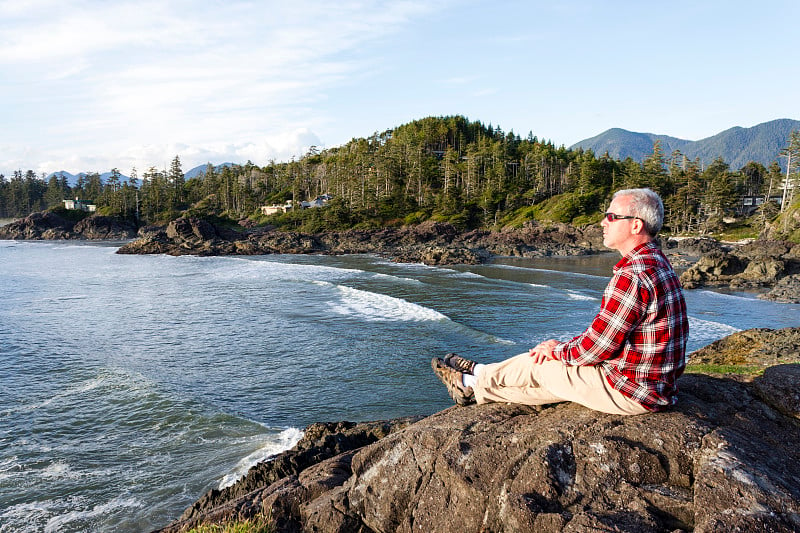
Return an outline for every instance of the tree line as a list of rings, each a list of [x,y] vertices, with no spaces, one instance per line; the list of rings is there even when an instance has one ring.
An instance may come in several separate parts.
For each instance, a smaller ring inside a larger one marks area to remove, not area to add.
[[[665,202],[665,229],[675,233],[713,231],[725,217],[735,215],[742,197],[759,198],[758,216],[763,222],[775,216],[780,208],[770,199],[783,194],[782,183],[787,176],[797,176],[800,160],[800,132],[793,132],[785,149],[768,168],[752,161],[740,169],[731,169],[720,157],[705,167],[677,151],[665,155],[657,141],[651,155],[640,163],[631,159],[619,160],[587,150],[559,147],[530,133],[525,137],[458,116],[425,118],[364,138],[353,139],[343,146],[322,150],[312,147],[302,158],[259,166],[252,163],[215,168],[210,164],[203,175],[186,180],[177,155],[168,169],[150,168],[141,175],[133,168],[127,181],[116,168],[104,182],[97,173],[81,176],[73,187],[62,176],[38,177],[32,172],[16,172],[9,180],[0,174],[0,217],[20,217],[39,210],[59,207],[64,199],[77,197],[97,204],[100,214],[131,218],[140,224],[163,223],[185,212],[246,225],[264,223],[310,231],[356,227],[370,228],[419,222],[430,219],[449,222],[463,229],[490,228],[537,219],[581,224],[597,222],[614,189],[648,186],[660,193]],[[312,199],[325,193],[334,197],[324,209],[296,210],[267,217],[260,214],[259,206]],[[787,156],[788,174],[782,171],[777,158]]]

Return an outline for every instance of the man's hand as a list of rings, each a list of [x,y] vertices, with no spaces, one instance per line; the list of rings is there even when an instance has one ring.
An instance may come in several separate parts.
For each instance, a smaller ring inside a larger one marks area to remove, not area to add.
[[[554,348],[560,343],[554,339],[548,339],[530,350],[529,354],[533,359],[536,364],[540,363],[546,360],[555,360],[555,357],[553,353]]]

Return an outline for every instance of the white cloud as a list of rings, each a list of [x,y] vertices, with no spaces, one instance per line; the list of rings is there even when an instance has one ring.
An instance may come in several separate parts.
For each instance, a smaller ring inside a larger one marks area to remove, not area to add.
[[[22,166],[39,166],[61,160],[64,165],[106,161],[118,167],[125,164],[117,158],[136,159],[136,166],[158,164],[166,152],[181,144],[189,156],[252,156],[253,162],[263,162],[265,157],[289,158],[309,143],[322,144],[312,129],[327,119],[314,105],[326,101],[326,91],[357,78],[375,67],[360,50],[373,40],[380,40],[432,8],[421,2],[346,2],[296,1],[200,3],[185,1],[91,1],[63,2],[35,1],[22,6],[15,2],[0,3],[0,14],[9,22],[0,39],[0,77],[16,81],[0,88],[0,98],[16,109],[8,119],[18,124],[16,134],[0,133],[0,140],[20,156],[4,163],[38,155],[37,161],[19,161]],[[221,143],[229,148],[210,148]]]

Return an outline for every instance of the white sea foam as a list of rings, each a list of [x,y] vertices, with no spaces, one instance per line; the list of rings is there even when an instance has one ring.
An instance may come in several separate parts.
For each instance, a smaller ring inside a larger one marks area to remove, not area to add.
[[[703,290],[701,289],[696,292],[701,293],[705,296],[720,299],[726,299],[735,300],[740,302],[744,301],[753,302],[755,297],[748,295],[742,295],[732,294],[720,292],[709,290]]]
[[[26,502],[10,506],[5,509],[0,509],[0,532],[4,533],[9,532],[20,533],[37,532],[41,531],[41,522],[43,518],[57,513],[63,503],[52,500],[40,500],[33,502]]]
[[[489,335],[490,340],[495,343],[499,344],[508,345],[515,345],[518,343],[517,342],[499,337],[494,335]]]
[[[741,329],[723,323],[701,319],[693,316],[689,316],[689,324],[690,334],[702,335],[705,336],[710,335],[719,338],[742,330]]]
[[[74,510],[54,517],[48,520],[44,529],[45,533],[54,533],[62,531],[70,524],[74,522],[84,521],[101,516],[106,516],[111,514],[118,509],[131,508],[140,508],[144,505],[140,501],[132,497],[119,496],[102,504],[96,505],[90,509],[80,510]]]
[[[523,267],[514,265],[494,264],[493,267],[503,269],[519,270],[537,272],[541,272],[549,274],[556,274],[571,277],[580,277],[596,279],[608,279],[608,276],[603,276],[570,271],[557,270],[527,267]]]
[[[346,279],[363,272],[361,270],[310,264],[281,262],[266,260],[257,260],[250,258],[226,257],[204,258],[209,261],[219,262],[218,268],[213,269],[210,274],[213,279],[219,281],[253,279],[261,279],[291,281],[326,280],[337,280]]]
[[[453,270],[451,276],[453,277],[466,278],[470,278],[487,279],[486,276],[476,273],[469,271],[457,271]]]
[[[58,460],[45,467],[41,472],[41,477],[48,479],[69,478],[73,479],[77,477],[72,471],[69,465],[62,461]]]
[[[334,313],[346,316],[356,316],[369,321],[432,321],[449,320],[447,316],[435,310],[394,297],[382,294],[365,291],[341,285],[334,285],[340,295],[339,301],[329,302],[330,308]]]
[[[97,377],[89,380],[74,387],[65,390],[42,401],[24,405],[6,410],[1,414],[9,414],[15,412],[27,412],[32,411],[46,407],[55,402],[57,403],[66,397],[84,394],[102,385],[105,380],[103,377]]]
[[[302,437],[304,432],[297,428],[290,428],[283,431],[276,436],[274,435],[269,436],[262,446],[238,462],[233,471],[225,475],[220,481],[219,486],[219,490],[232,485],[237,481],[246,475],[250,468],[278,454],[295,446]]]
[[[569,299],[581,301],[597,301],[601,299],[593,296],[587,295],[575,290],[567,289],[565,291]]]
[[[397,281],[405,283],[409,283],[423,285],[425,283],[418,279],[398,276],[382,273],[372,273],[373,278],[393,281]]]

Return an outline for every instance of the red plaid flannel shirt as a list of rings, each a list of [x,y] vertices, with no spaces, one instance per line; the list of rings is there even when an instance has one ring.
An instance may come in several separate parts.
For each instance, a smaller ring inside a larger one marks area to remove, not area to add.
[[[612,278],[604,293],[600,310],[589,327],[580,335],[554,348],[554,356],[570,366],[600,366],[609,384],[623,394],[651,410],[658,410],[675,403],[677,390],[676,380],[682,374],[686,364],[685,349],[689,331],[686,307],[678,278],[665,256],[654,243],[647,243],[637,247],[615,265]]]

